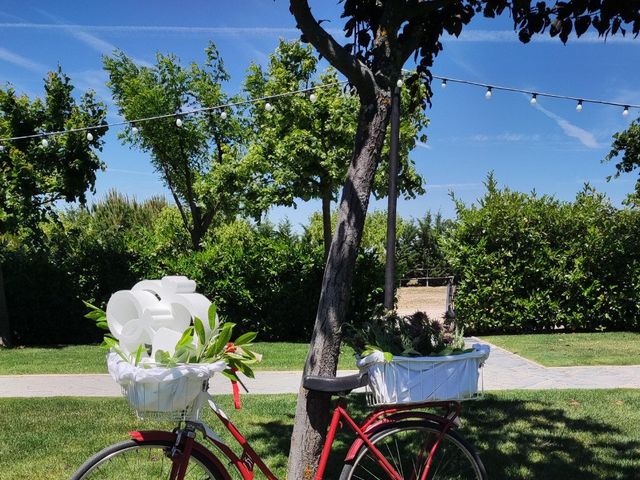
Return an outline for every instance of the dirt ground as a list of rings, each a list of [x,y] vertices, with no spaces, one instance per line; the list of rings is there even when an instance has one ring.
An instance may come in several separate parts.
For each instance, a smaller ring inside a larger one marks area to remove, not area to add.
[[[447,286],[439,287],[400,287],[397,292],[398,298],[398,304],[397,309],[399,314],[406,315],[411,314],[417,311],[424,311],[432,318],[442,318],[446,310],[446,302]]]

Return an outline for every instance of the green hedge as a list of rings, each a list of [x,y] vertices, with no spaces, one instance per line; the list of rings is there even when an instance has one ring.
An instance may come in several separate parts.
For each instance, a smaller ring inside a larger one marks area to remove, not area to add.
[[[83,315],[85,311],[82,299],[104,306],[112,292],[129,288],[140,279],[180,274],[197,280],[199,291],[215,302],[226,319],[239,324],[242,330],[257,330],[261,340],[308,341],[314,324],[324,266],[321,232],[294,233],[290,225],[254,224],[240,220],[213,229],[206,238],[201,251],[194,252],[176,209],[157,199],[139,203],[112,192],[107,198],[90,209],[76,208],[60,214],[58,220],[43,226],[44,239],[37,248],[18,244],[6,254],[3,266],[10,317],[17,344],[25,345],[98,342],[102,335]],[[384,276],[384,259],[377,248],[365,248],[358,257],[349,319],[356,324],[368,317],[382,303]]]
[[[640,330],[640,211],[632,209],[616,210],[603,195],[588,187],[578,194],[574,202],[561,202],[551,197],[520,193],[498,188],[494,179],[490,175],[485,196],[475,205],[468,207],[457,201],[457,222],[444,243],[446,253],[458,277],[456,312],[468,331],[479,333],[513,333],[551,331],[561,328],[571,331],[620,330]]]

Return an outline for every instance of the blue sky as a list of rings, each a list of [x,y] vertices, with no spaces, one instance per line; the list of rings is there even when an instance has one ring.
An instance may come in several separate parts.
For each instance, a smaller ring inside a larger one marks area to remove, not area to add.
[[[228,87],[229,94],[239,91],[247,66],[252,62],[264,63],[280,38],[293,39],[298,37],[286,0],[200,1],[111,0],[107,2],[4,0],[0,9],[0,81],[13,83],[17,90],[32,96],[41,94],[44,74],[60,64],[80,91],[93,88],[104,102],[111,103],[100,57],[119,47],[140,62],[152,62],[157,51],[177,54],[183,62],[202,61],[208,40],[214,40],[233,78]],[[538,108],[530,106],[528,97],[516,93],[496,92],[491,100],[485,100],[482,88],[450,84],[445,91],[435,84],[433,106],[428,112],[432,124],[427,128],[428,142],[417,147],[411,154],[426,181],[427,194],[417,199],[398,202],[400,215],[418,217],[428,210],[441,212],[448,217],[455,215],[448,191],[469,203],[481,196],[487,172],[494,171],[499,182],[513,189],[550,194],[562,199],[572,199],[586,181],[605,192],[617,205],[632,188],[636,177],[631,175],[606,183],[605,178],[614,171],[613,165],[600,163],[608,151],[612,134],[624,128],[640,112],[632,110],[628,118],[621,115],[622,109],[588,104],[581,113],[577,113],[573,102],[541,98]],[[519,44],[507,17],[493,20],[476,18],[458,39],[445,39],[444,50],[436,60],[433,74],[574,96],[640,104],[640,39],[609,39],[606,43],[592,35],[564,46],[557,39],[541,38],[528,45]],[[109,133],[102,158],[109,168],[97,178],[97,194],[99,198],[111,187],[141,199],[165,191],[146,154],[124,147],[118,142],[115,129]],[[319,209],[319,202],[308,202],[295,210],[276,208],[268,214],[275,222],[286,216],[296,224],[304,223],[311,212]],[[332,19],[331,28],[340,29],[339,6],[335,1],[317,0],[311,4],[318,17]],[[110,104],[110,121],[118,120],[116,108]],[[386,201],[372,202],[373,208],[386,208]]]

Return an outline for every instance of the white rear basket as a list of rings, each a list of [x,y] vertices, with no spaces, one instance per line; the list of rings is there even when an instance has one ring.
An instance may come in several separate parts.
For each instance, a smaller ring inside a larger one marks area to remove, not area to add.
[[[419,357],[403,357],[395,356],[391,362],[385,362],[382,352],[375,352],[359,360],[358,367],[368,373],[370,391],[367,400],[370,405],[393,404],[455,400],[466,400],[478,397],[483,388],[480,369],[489,355],[489,346],[476,344],[471,352],[456,355]]]
[[[199,417],[201,393],[207,391],[209,379],[217,372],[224,370],[227,365],[222,361],[211,364],[192,364],[180,365],[170,368],[154,366],[150,364],[143,366],[135,366],[123,360],[116,353],[110,353],[107,358],[109,371],[113,378],[122,388],[123,393],[139,418],[154,418],[172,420],[195,420]]]

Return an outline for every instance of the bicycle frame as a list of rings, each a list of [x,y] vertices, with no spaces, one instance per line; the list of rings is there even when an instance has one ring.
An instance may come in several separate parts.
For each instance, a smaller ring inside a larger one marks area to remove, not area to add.
[[[444,435],[455,424],[460,412],[460,404],[456,402],[442,402],[380,407],[367,416],[361,426],[357,425],[347,412],[345,399],[340,397],[334,408],[319,464],[314,480],[322,480],[326,469],[332,445],[338,430],[342,424],[347,424],[356,436],[345,458],[345,462],[353,461],[361,447],[365,444],[387,474],[391,480],[403,480],[400,475],[370,440],[371,436],[394,422],[411,419],[422,419],[431,421],[440,425],[440,434],[433,444],[426,447],[429,451],[425,468],[419,480],[426,480],[432,459]],[[195,430],[199,431],[225,455],[238,471],[244,480],[252,480],[254,476],[254,466],[258,467],[268,480],[279,480],[262,460],[242,434],[215,402],[209,397],[209,406],[229,432],[242,448],[241,456],[236,455],[226,443],[207,425],[201,422],[186,422],[186,428],[173,433],[156,431],[138,432],[128,432],[134,440],[155,439],[171,439],[176,443],[172,452],[173,462],[170,480],[182,480],[192,448],[209,458],[228,478],[228,473],[218,458],[201,444],[195,441]],[[447,413],[443,416],[415,410],[427,407],[444,408]]]

